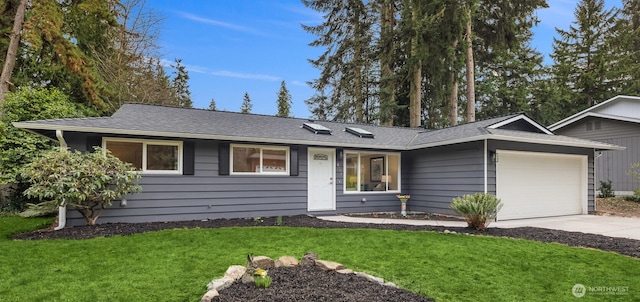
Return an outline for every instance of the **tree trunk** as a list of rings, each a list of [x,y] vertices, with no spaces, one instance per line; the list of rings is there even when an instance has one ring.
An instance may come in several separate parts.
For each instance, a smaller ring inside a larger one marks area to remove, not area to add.
[[[466,41],[466,70],[467,92],[467,122],[471,122],[475,121],[475,76],[474,72],[475,66],[473,55],[472,34],[472,29],[471,8],[467,8],[467,19],[465,39]]]
[[[458,89],[459,85],[457,76],[456,75],[457,65],[456,50],[460,41],[456,38],[453,42],[452,46],[453,50],[453,54],[450,72],[450,94],[449,107],[450,125],[454,126],[458,124]]]
[[[410,87],[410,128],[417,128],[421,126],[421,94],[422,72],[422,61],[419,57],[419,39],[422,37],[419,33],[417,22],[418,18],[418,4],[414,2],[414,7],[412,7],[412,19],[414,27],[416,31],[415,35],[412,40],[411,51],[411,56],[415,59],[413,69],[412,79]]]
[[[380,52],[381,69],[380,84],[380,121],[382,125],[393,126],[394,122],[394,113],[396,106],[394,78],[393,63],[395,59],[393,56],[394,24],[394,5],[393,0],[384,0],[382,5],[381,20],[381,35],[380,39],[382,42]]]
[[[21,0],[17,9],[11,34],[4,65],[0,77],[0,105],[4,100],[5,94],[8,92],[11,82],[12,73],[15,66],[23,24],[24,22],[25,13],[28,0]]]
[[[362,54],[363,50],[362,47],[361,42],[356,40],[360,37],[359,36],[361,29],[359,10],[355,9],[355,18],[352,19],[353,25],[355,29],[355,34],[354,61],[355,68],[354,69],[354,89],[356,105],[356,117],[360,123],[368,123],[369,121],[364,121],[364,97],[363,92],[362,69],[363,63]]]

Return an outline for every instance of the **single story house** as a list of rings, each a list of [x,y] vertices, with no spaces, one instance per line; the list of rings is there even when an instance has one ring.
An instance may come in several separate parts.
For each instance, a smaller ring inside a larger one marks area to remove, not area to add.
[[[73,149],[92,150],[93,146],[103,146],[124,161],[132,163],[140,169],[142,193],[132,194],[104,211],[98,222],[146,222],[308,214],[323,215],[358,212],[398,211],[401,205],[395,195],[399,193],[409,194],[408,211],[453,213],[449,207],[453,198],[466,194],[485,192],[497,195],[505,204],[498,214],[498,220],[588,213],[594,209],[593,161],[595,151],[624,149],[616,145],[557,135],[524,115],[517,114],[480,121],[434,131],[396,127],[387,127],[194,109],[186,109],[143,104],[126,104],[110,117],[62,119],[18,122],[15,126],[58,140]],[[68,224],[76,225],[85,223],[75,211],[69,211]]]
[[[634,96],[617,96],[612,98],[550,125],[548,128],[558,134],[607,143],[627,147],[623,152],[603,152],[595,155],[595,183],[598,188],[601,181],[611,180],[613,189],[617,195],[632,195],[634,189],[640,188],[640,182],[627,174],[632,164],[640,162],[640,97]]]

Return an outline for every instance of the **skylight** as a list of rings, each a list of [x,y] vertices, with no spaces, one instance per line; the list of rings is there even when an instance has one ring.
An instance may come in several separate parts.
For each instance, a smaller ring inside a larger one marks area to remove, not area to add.
[[[360,137],[363,138],[374,138],[374,134],[370,132],[360,128],[354,127],[346,127],[345,130],[347,132]]]
[[[328,128],[324,126],[318,124],[312,123],[303,123],[303,128],[308,130],[316,134],[331,134],[331,130]]]

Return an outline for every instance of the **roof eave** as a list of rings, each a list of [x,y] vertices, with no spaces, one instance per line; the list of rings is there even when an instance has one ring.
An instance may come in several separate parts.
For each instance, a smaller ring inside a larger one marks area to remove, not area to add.
[[[618,95],[598,104],[588,108],[568,117],[548,126],[550,130],[554,131],[583,118],[585,114],[590,113],[594,110],[598,108],[606,105],[619,99],[629,98],[630,99],[640,99],[639,97],[635,96],[622,95]]]
[[[343,147],[374,149],[393,150],[401,151],[406,150],[405,146],[366,144],[359,144],[336,142],[328,142],[309,140],[280,139],[276,138],[252,137],[224,135],[215,135],[172,132],[149,131],[141,130],[90,127],[66,126],[43,124],[38,124],[26,122],[14,122],[13,124],[16,128],[20,128],[32,132],[42,135],[42,134],[32,130],[58,130],[78,132],[86,132],[117,135],[130,135],[160,137],[171,137],[189,139],[199,139],[248,142],[257,143],[275,143],[280,144],[303,145],[320,146]]]

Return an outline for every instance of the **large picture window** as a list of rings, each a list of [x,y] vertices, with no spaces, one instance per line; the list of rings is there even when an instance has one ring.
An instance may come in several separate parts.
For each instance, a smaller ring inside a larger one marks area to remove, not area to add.
[[[182,142],[176,141],[159,141],[130,139],[110,138],[105,138],[103,141],[103,147],[108,150],[115,156],[121,160],[130,163],[143,173],[182,173]]]
[[[400,155],[398,154],[361,152],[345,151],[345,175],[344,183],[345,185],[345,192],[382,192],[393,191],[398,192],[400,185]]]
[[[258,174],[289,174],[289,148],[285,147],[258,146],[242,145],[231,145],[231,170],[233,174],[243,174],[247,173]]]

